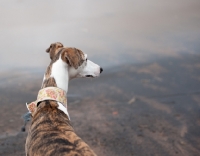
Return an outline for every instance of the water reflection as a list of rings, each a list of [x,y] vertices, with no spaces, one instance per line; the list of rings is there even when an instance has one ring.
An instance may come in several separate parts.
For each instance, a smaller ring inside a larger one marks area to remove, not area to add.
[[[191,53],[191,54],[199,52],[200,32],[200,2],[197,0],[178,0],[175,2],[171,0],[167,1],[161,0],[152,0],[148,1],[140,0],[110,0],[94,1],[90,0],[82,1],[81,0],[73,1],[66,0],[56,1],[51,0],[47,1],[37,2],[21,0],[16,0],[11,5],[9,1],[3,0],[0,6],[0,17],[1,21],[0,30],[0,36],[1,60],[0,62],[1,70],[6,70],[16,68],[22,69],[25,68],[30,69],[34,68],[37,69],[46,67],[49,61],[49,59],[44,50],[53,42],[59,41],[68,46],[78,47],[86,53],[95,61],[100,64],[107,67],[126,63],[145,62],[152,58],[167,56],[178,56],[179,52]]]

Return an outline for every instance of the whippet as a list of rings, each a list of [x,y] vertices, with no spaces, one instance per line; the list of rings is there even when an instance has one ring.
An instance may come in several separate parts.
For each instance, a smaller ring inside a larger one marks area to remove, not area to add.
[[[87,59],[87,55],[80,50],[75,48],[64,48],[60,46],[53,50],[50,49],[54,46],[54,44],[47,49],[47,53],[51,51],[50,56],[51,60],[50,64],[47,68],[46,72],[43,79],[42,88],[39,92],[37,101],[27,106],[32,115],[32,120],[26,141],[26,155],[29,156],[81,156],[96,156],[92,149],[79,137],[75,133],[73,128],[70,123],[69,115],[67,109],[67,102],[66,95],[68,91],[68,84],[69,80],[74,78],[81,77],[98,77],[103,70],[100,66]]]

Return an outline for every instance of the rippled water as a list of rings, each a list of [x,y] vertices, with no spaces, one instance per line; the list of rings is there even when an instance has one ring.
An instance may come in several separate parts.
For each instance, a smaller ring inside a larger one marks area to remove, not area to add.
[[[0,57],[1,58],[0,65],[1,72],[13,69],[20,71],[27,69],[37,71],[46,67],[49,61],[49,56],[45,53],[45,49],[53,42],[60,41],[66,46],[76,47],[87,53],[90,58],[104,67],[109,67],[129,63],[134,63],[145,62],[152,59],[169,56],[176,57],[183,53],[198,53],[200,50],[200,0],[170,0],[166,1],[162,0],[151,0],[147,1],[141,0],[103,0],[99,1],[89,0],[78,0],[74,1],[66,0],[55,1],[51,0],[45,1],[31,1],[19,0],[11,1],[2,0],[0,7],[0,46],[1,50]]]

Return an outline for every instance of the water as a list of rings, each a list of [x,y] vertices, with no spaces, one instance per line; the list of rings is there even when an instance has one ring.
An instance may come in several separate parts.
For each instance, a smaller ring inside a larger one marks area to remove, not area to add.
[[[128,63],[135,63],[146,62],[152,59],[157,59],[163,57],[178,57],[183,53],[188,53],[192,54],[200,52],[200,0],[171,0],[167,1],[161,0],[151,0],[147,1],[141,0],[104,0],[100,1],[86,0],[85,1],[79,0],[74,1],[66,0],[55,1],[51,0],[45,1],[33,1],[17,0],[10,2],[5,0],[1,0],[0,11],[0,18],[1,22],[0,27],[0,46],[1,50],[0,57],[0,73],[7,71],[14,70],[20,72],[26,70],[32,72],[43,71],[49,62],[49,57],[45,51],[52,42],[60,41],[66,46],[76,47],[87,53],[89,58],[105,68]]]

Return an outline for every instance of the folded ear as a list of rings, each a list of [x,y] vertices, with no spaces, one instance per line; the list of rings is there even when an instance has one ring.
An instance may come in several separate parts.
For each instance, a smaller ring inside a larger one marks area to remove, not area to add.
[[[46,49],[46,52],[49,53],[51,48],[52,48],[52,43],[49,47],[49,48]]]
[[[80,66],[81,66],[84,61],[84,55],[82,51],[78,49],[74,48],[69,48],[67,49],[63,52],[64,56],[63,60],[65,60],[67,64],[75,68],[76,69]]]
[[[46,49],[46,52],[49,53],[51,59],[53,59],[56,54],[58,53],[61,48],[63,48],[63,44],[59,42],[55,42],[57,43],[52,43],[48,49]]]

